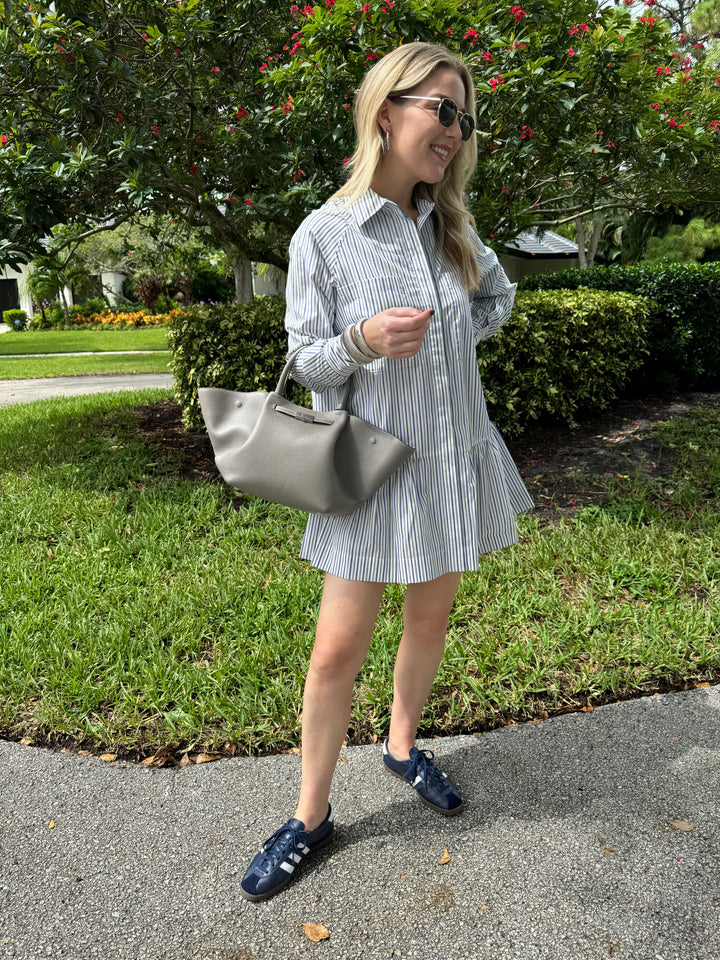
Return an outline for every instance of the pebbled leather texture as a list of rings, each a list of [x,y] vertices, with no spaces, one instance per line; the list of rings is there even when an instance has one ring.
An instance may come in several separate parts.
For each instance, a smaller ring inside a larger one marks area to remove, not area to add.
[[[282,393],[297,351],[288,359],[276,391],[243,393],[216,388],[200,388],[198,392],[201,407],[220,473],[228,484],[242,491],[278,503],[315,513],[338,514],[350,513],[371,496],[414,452],[413,448],[379,428],[346,412],[347,389],[339,409],[329,412],[319,412],[291,403]]]

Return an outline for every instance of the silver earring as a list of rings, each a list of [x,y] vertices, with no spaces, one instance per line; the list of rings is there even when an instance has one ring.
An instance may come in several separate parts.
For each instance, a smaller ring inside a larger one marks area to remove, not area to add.
[[[388,130],[383,130],[381,137],[382,142],[381,145],[381,155],[385,155],[389,152],[390,146],[390,134]]]

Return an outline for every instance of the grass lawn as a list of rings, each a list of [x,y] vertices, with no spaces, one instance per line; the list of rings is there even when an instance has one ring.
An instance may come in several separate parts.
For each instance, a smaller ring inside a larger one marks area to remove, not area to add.
[[[297,743],[303,678],[312,643],[322,576],[297,559],[304,514],[244,497],[217,483],[188,479],[178,447],[156,443],[140,429],[140,406],[169,395],[165,391],[61,399],[11,407],[0,412],[0,521],[3,531],[0,624],[0,734],[112,752],[133,758],[185,750],[255,753],[285,749]],[[521,544],[483,558],[479,572],[464,575],[452,617],[447,651],[423,721],[423,734],[471,732],[660,689],[720,679],[720,555],[720,425],[716,412],[699,406],[688,415],[654,426],[654,440],[676,453],[664,476],[614,478],[607,502],[542,524],[534,515],[521,518]],[[387,589],[369,659],[358,680],[350,742],[366,742],[386,733],[392,684],[391,667],[400,632],[401,586]]]
[[[169,365],[171,357],[169,353],[155,351],[147,354],[128,354],[17,358],[13,357],[5,358],[0,357],[0,381],[18,379],[46,378],[79,375],[124,373],[171,373]]]
[[[66,353],[89,351],[167,350],[167,330],[163,327],[148,327],[146,328],[84,330],[80,329],[13,332],[0,334],[0,357],[21,354]]]

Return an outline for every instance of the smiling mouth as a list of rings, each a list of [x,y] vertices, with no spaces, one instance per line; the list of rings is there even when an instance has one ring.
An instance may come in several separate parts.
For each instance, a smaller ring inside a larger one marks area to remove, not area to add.
[[[441,147],[431,146],[430,150],[442,159],[449,159],[450,151]]]

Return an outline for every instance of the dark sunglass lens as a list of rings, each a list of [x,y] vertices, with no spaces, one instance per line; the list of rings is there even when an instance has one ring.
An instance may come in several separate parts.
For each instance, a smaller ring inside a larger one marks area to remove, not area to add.
[[[448,99],[442,99],[439,104],[438,111],[438,119],[441,124],[446,127],[451,127],[457,116],[457,109],[454,103]]]
[[[474,123],[471,117],[463,115],[460,120],[461,137],[463,141],[468,141],[474,129]]]

